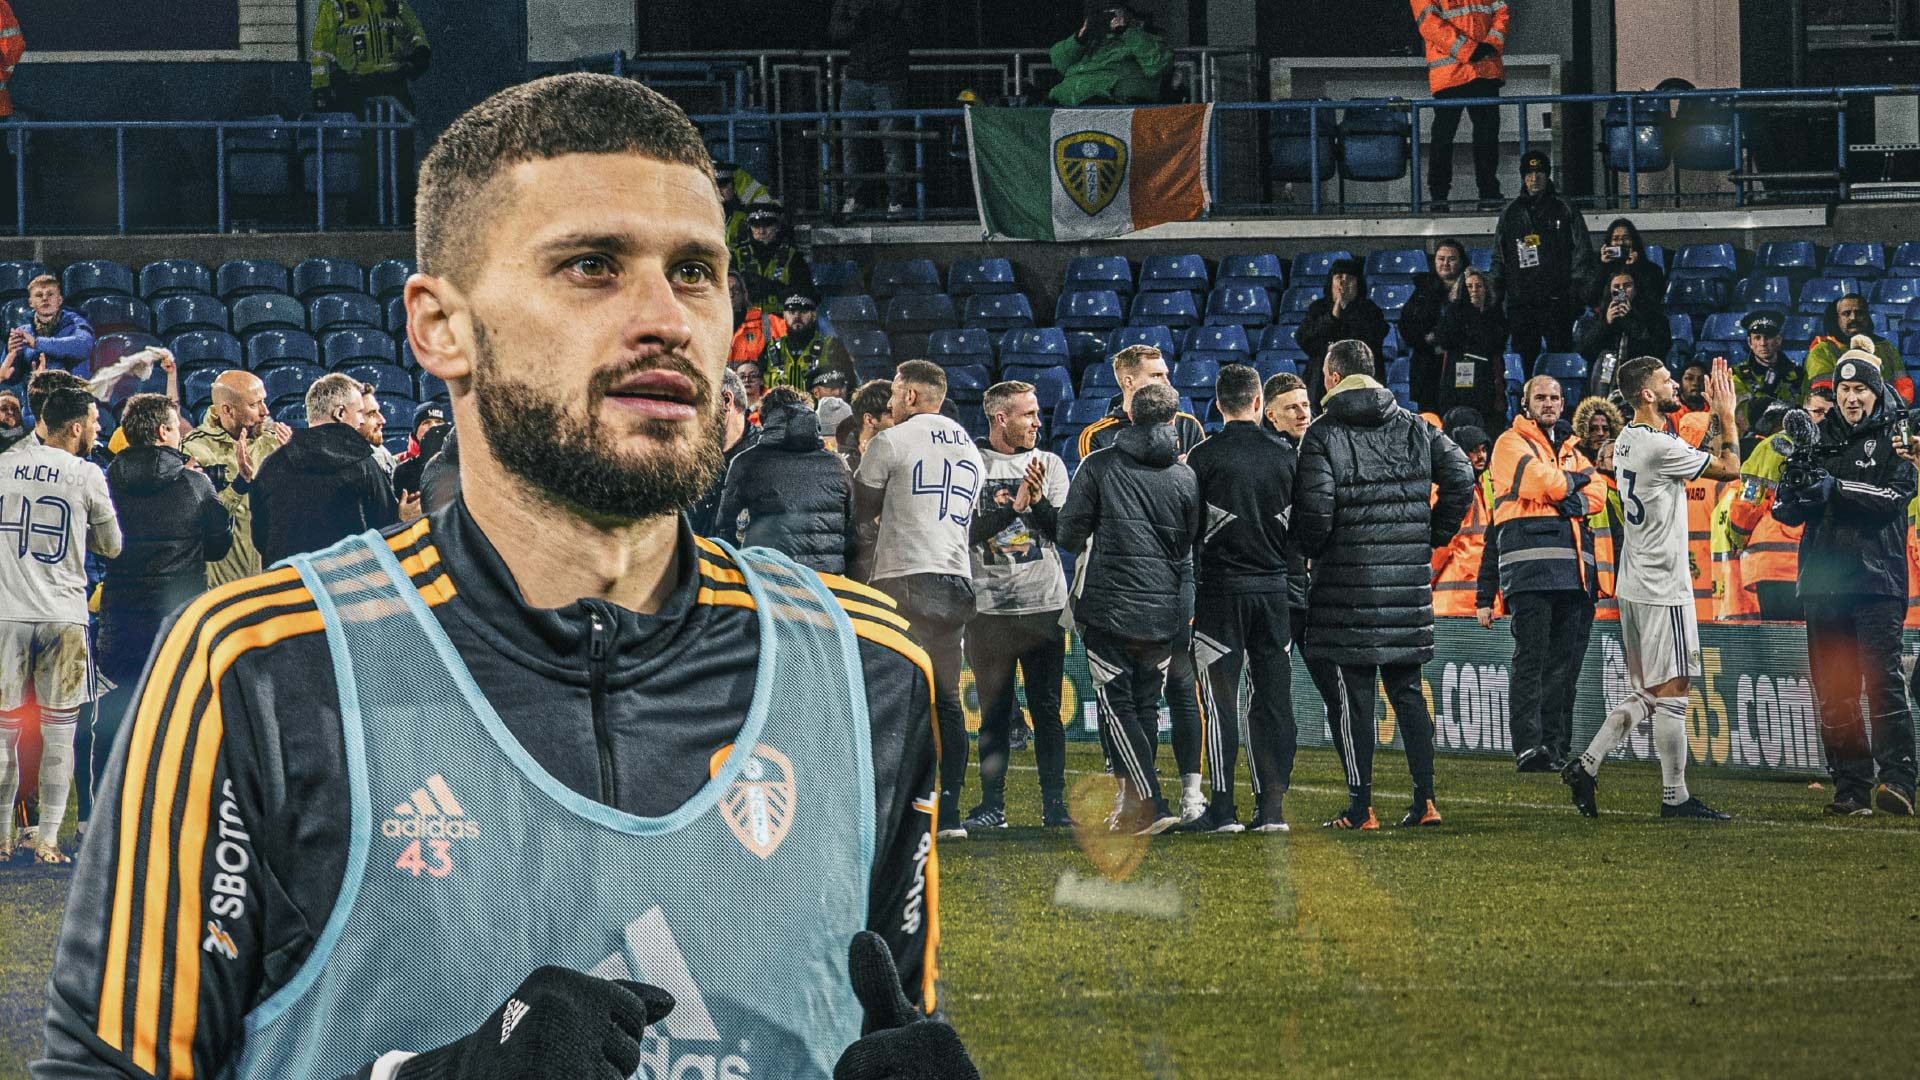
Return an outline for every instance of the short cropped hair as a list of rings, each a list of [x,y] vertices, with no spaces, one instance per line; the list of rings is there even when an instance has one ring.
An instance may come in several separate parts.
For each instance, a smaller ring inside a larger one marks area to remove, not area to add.
[[[801,392],[787,386],[777,386],[766,391],[758,405],[763,416],[767,415],[770,407],[795,406],[811,408],[809,401]]]
[[[1376,370],[1373,351],[1365,342],[1355,339],[1346,339],[1330,344],[1324,363],[1325,368],[1342,379],[1356,375],[1375,376]]]
[[[1638,396],[1653,379],[1655,373],[1664,369],[1664,361],[1657,357],[1643,356],[1629,361],[1620,367],[1617,376],[1617,387],[1630,407],[1638,409]]]
[[[1148,356],[1158,357],[1162,356],[1161,351],[1154,346],[1146,344],[1134,344],[1119,350],[1112,358],[1111,363],[1116,375],[1127,374],[1136,370]]]
[[[1250,366],[1239,364],[1229,364],[1222,367],[1216,380],[1216,401],[1222,413],[1242,414],[1252,410],[1261,393],[1259,373]]]
[[[731,407],[745,413],[748,408],[747,396],[743,382],[738,373],[729,365],[724,371],[721,378],[722,386],[722,393],[728,395],[732,403]]]
[[[1178,413],[1179,401],[1178,393],[1169,385],[1161,383],[1150,383],[1134,393],[1131,404],[1131,419],[1135,427],[1148,427],[1171,422]]]
[[[52,285],[57,291],[61,288],[59,279],[51,274],[41,274],[31,279],[28,284],[29,293],[34,289],[42,285]]]
[[[982,401],[983,413],[988,416],[998,415],[1009,410],[1014,399],[1022,395],[1032,393],[1036,390],[1033,384],[1017,380],[1007,380],[995,384],[987,389]]]
[[[143,447],[158,445],[160,430],[178,422],[178,405],[170,398],[160,393],[140,393],[128,398],[122,409],[120,424],[130,445]]]
[[[928,392],[933,397],[943,401],[947,390],[946,372],[938,365],[925,360],[909,360],[901,363],[896,367],[894,379]]]
[[[850,403],[856,417],[873,416],[886,416],[889,412],[889,403],[891,395],[891,380],[875,379],[864,383],[856,389]]]
[[[335,411],[341,409],[357,409],[361,407],[362,392],[360,382],[343,373],[335,372],[323,376],[313,382],[306,392],[304,399],[309,424],[321,424],[332,422]]]
[[[53,391],[46,400],[44,408],[36,411],[49,433],[56,432],[77,421],[85,420],[95,400],[87,390],[63,387]]]
[[[41,414],[49,397],[56,391],[62,389],[74,389],[86,391],[89,385],[87,381],[65,370],[53,368],[31,376],[27,388],[28,406],[36,416]]]
[[[1288,372],[1282,372],[1269,377],[1263,388],[1263,395],[1269,403],[1284,395],[1297,390],[1306,390],[1305,381],[1296,374]]]
[[[712,162],[700,133],[677,104],[635,80],[593,73],[567,73],[508,87],[463,113],[441,134],[420,167],[416,200],[416,254],[420,270],[464,285],[470,281],[486,230],[488,190],[493,181],[515,164],[576,154],[636,154],[667,163],[687,165],[711,177]],[[715,189],[716,213],[721,200]]]

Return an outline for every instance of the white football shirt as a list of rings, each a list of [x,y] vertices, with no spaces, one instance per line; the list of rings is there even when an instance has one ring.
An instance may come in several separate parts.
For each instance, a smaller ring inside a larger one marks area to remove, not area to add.
[[[0,621],[88,624],[85,561],[90,530],[108,528],[117,521],[104,475],[99,466],[55,448],[38,443],[17,445],[0,458]]]
[[[1623,508],[1623,551],[1619,560],[1615,595],[1620,599],[1648,605],[1690,606],[1694,603],[1688,555],[1688,482],[1696,479],[1713,459],[1711,455],[1691,447],[1676,435],[1636,423],[1628,425],[1615,442],[1614,469]]]
[[[856,479],[863,486],[885,490],[872,578],[876,581],[922,573],[971,576],[969,527],[985,476],[978,450],[964,427],[937,413],[918,414],[875,435],[862,457]]]

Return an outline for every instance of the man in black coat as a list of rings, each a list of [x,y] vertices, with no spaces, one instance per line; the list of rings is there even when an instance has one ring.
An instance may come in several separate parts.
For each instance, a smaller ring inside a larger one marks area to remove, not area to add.
[[[1799,548],[1798,592],[1805,606],[1809,659],[1822,739],[1836,794],[1825,812],[1840,816],[1869,815],[1876,804],[1882,812],[1905,816],[1913,814],[1916,771],[1908,689],[1902,679],[1902,625],[1908,595],[1905,512],[1917,489],[1912,442],[1902,449],[1876,357],[1862,350],[1849,350],[1835,367],[1835,406],[1819,424],[1814,463],[1783,476],[1772,513],[1783,525],[1805,525]],[[1859,708],[1863,689],[1871,711],[1871,738]]]
[[[1242,667],[1250,668],[1253,692],[1247,720],[1250,775],[1257,808],[1254,832],[1286,832],[1282,798],[1289,785],[1298,737],[1290,692],[1288,534],[1296,451],[1259,425],[1264,403],[1258,372],[1242,364],[1224,366],[1216,382],[1216,402],[1226,424],[1192,451],[1187,460],[1196,477],[1207,520],[1199,550],[1193,644],[1195,663],[1206,676],[1200,683],[1210,759],[1212,796],[1205,816],[1184,827],[1192,832],[1242,832],[1234,801],[1234,774],[1239,745],[1239,691]]]
[[[1157,707],[1175,642],[1191,621],[1192,554],[1203,519],[1194,472],[1180,462],[1173,425],[1179,397],[1170,386],[1155,382],[1138,389],[1131,398],[1131,424],[1107,447],[1085,458],[1071,484],[1066,504],[1057,517],[1059,547],[1088,560],[1081,591],[1074,601],[1074,618],[1080,624],[1107,742],[1122,772],[1123,803],[1114,825],[1144,835],[1161,833],[1179,822],[1162,795],[1154,763],[1157,746]]]
[[[1592,242],[1582,217],[1557,193],[1552,182],[1550,160],[1545,151],[1530,150],[1521,161],[1523,192],[1503,211],[1496,228],[1491,265],[1494,284],[1505,301],[1515,352],[1521,356],[1527,378],[1535,374],[1535,360],[1542,351],[1572,351],[1572,324],[1591,288]]]
[[[92,775],[100,775],[135,686],[165,618],[207,589],[206,563],[224,558],[232,544],[231,517],[219,500],[211,482],[180,449],[179,407],[163,394],[136,394],[124,404],[120,423],[130,445],[106,469],[108,488],[123,528],[121,554],[108,562],[100,603],[97,662],[101,674],[115,686],[98,703],[93,725]]]
[[[852,477],[843,460],[823,445],[816,414],[801,392],[788,387],[774,387],[761,399],[761,434],[756,444],[735,457],[727,469],[712,534],[731,543],[775,549],[816,572],[844,575],[858,544],[853,526]],[[748,519],[743,530],[739,522],[743,514]]]
[[[419,516],[419,496],[397,504],[388,475],[374,459],[373,449],[358,432],[364,401],[358,381],[338,372],[321,377],[310,386],[305,397],[309,427],[296,431],[291,442],[264,462],[249,492],[252,538],[265,566],[294,554],[322,549],[346,537],[398,523],[405,509],[409,518]]]
[[[1335,341],[1350,340],[1364,341],[1373,357],[1381,356],[1389,329],[1383,311],[1368,298],[1362,262],[1350,258],[1335,261],[1330,268],[1325,295],[1308,307],[1295,334],[1296,343],[1307,353],[1308,360],[1304,376],[1309,387],[1317,386],[1327,350]],[[1375,370],[1366,373],[1373,378],[1383,377],[1383,371]]]
[[[729,468],[733,460],[749,449],[759,440],[759,429],[749,421],[750,408],[745,387],[739,374],[730,366],[722,375],[719,391],[719,402],[724,432],[724,462]],[[728,471],[724,467],[699,501],[686,511],[692,531],[699,536],[717,536],[717,511]]]
[[[1348,703],[1332,728],[1346,766],[1350,805],[1325,824],[1333,828],[1377,829],[1371,804],[1375,673],[1379,673],[1404,740],[1413,784],[1413,804],[1400,825],[1438,825],[1433,779],[1434,723],[1423,693],[1421,667],[1434,656],[1431,551],[1450,542],[1471,504],[1474,475],[1465,454],[1451,440],[1396,404],[1393,394],[1372,377],[1374,358],[1364,343],[1344,341],[1328,349],[1323,416],[1306,431],[1300,452],[1293,515],[1294,538],[1313,563],[1305,647],[1308,656],[1340,665]]]

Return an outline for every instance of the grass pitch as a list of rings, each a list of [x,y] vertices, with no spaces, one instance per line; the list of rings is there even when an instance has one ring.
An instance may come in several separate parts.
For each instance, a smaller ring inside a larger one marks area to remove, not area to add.
[[[1504,760],[1442,757],[1438,764],[1442,828],[1335,834],[1316,827],[1345,800],[1336,758],[1324,750],[1303,750],[1286,810],[1296,830],[1285,836],[1161,836],[1136,847],[1039,829],[1037,782],[1029,754],[1016,755],[1008,799],[1015,828],[941,845],[945,1004],[987,1078],[1118,1077],[1688,1077],[1910,1077],[1920,1071],[1920,829],[1915,819],[1822,820],[1826,792],[1808,791],[1807,779],[1694,769],[1694,791],[1737,818],[1726,825],[1658,821],[1658,768],[1610,763],[1602,773],[1600,821],[1578,818],[1555,776],[1517,776]],[[0,874],[0,1078],[21,1077],[38,1040],[43,990],[67,874],[14,863]],[[1389,826],[1405,809],[1403,759],[1380,755],[1378,814]],[[1088,785],[1082,818],[1098,820],[1097,749],[1074,747],[1069,781]]]

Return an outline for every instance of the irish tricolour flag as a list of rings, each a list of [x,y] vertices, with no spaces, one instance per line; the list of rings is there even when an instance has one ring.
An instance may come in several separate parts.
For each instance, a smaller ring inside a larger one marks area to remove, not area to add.
[[[968,108],[967,118],[974,182],[983,230],[990,239],[1081,240],[1116,236],[1166,222],[1193,220],[1208,208],[1207,165],[1211,105],[1200,104],[1157,107],[1093,109]]]

